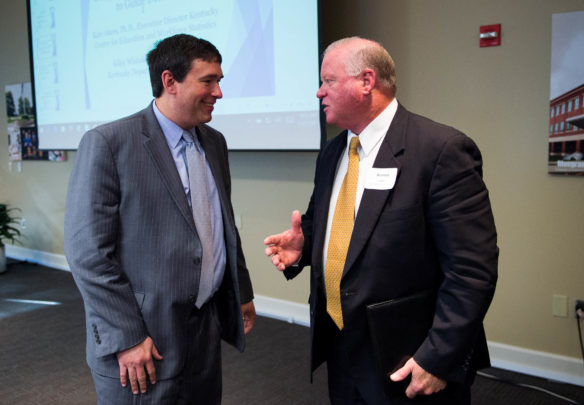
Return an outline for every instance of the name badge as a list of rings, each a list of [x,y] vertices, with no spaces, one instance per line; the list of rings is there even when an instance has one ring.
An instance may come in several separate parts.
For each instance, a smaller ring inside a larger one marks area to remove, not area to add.
[[[365,183],[365,188],[368,189],[381,190],[385,190],[392,189],[394,186],[396,181],[398,170],[397,168],[372,168],[368,174]]]

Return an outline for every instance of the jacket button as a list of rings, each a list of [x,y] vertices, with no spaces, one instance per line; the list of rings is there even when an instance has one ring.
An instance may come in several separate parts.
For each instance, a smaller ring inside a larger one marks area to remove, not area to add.
[[[196,257],[193,261],[194,264],[198,266],[199,264],[200,266],[201,260],[201,259],[197,257],[197,259]]]
[[[195,301],[195,296],[193,295],[189,295],[188,300],[190,303],[194,303]]]

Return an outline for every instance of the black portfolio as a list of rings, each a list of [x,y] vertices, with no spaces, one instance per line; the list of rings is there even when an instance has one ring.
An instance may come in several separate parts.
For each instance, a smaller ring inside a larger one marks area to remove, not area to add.
[[[405,392],[406,387],[409,383],[410,377],[401,382],[392,382],[389,377],[394,372],[403,366],[406,362],[416,351],[425,339],[432,324],[435,310],[436,296],[435,291],[425,291],[408,296],[374,304],[367,305],[367,318],[374,351],[377,358],[386,392],[391,395]]]

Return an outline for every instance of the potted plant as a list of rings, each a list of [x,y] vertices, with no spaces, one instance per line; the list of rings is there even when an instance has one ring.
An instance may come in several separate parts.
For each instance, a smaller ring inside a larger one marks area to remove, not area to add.
[[[0,273],[6,272],[6,263],[5,246],[4,242],[8,241],[12,243],[19,243],[18,239],[21,235],[21,232],[13,225],[17,224],[20,218],[13,216],[13,213],[19,209],[15,208],[9,208],[4,204],[0,204]]]

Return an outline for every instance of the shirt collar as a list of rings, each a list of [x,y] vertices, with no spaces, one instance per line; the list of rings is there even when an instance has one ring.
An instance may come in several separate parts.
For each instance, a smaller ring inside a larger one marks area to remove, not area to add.
[[[182,138],[182,134],[184,130],[175,123],[162,114],[156,105],[156,100],[153,100],[152,104],[154,113],[159,123],[165,137],[170,148],[173,149],[177,148],[180,144]]]
[[[370,152],[374,150],[377,144],[383,140],[388,131],[397,110],[398,103],[395,97],[384,110],[372,121],[363,129],[359,135],[360,146],[365,156],[369,155]],[[357,135],[348,130],[348,135],[347,142],[349,143],[351,138]]]

